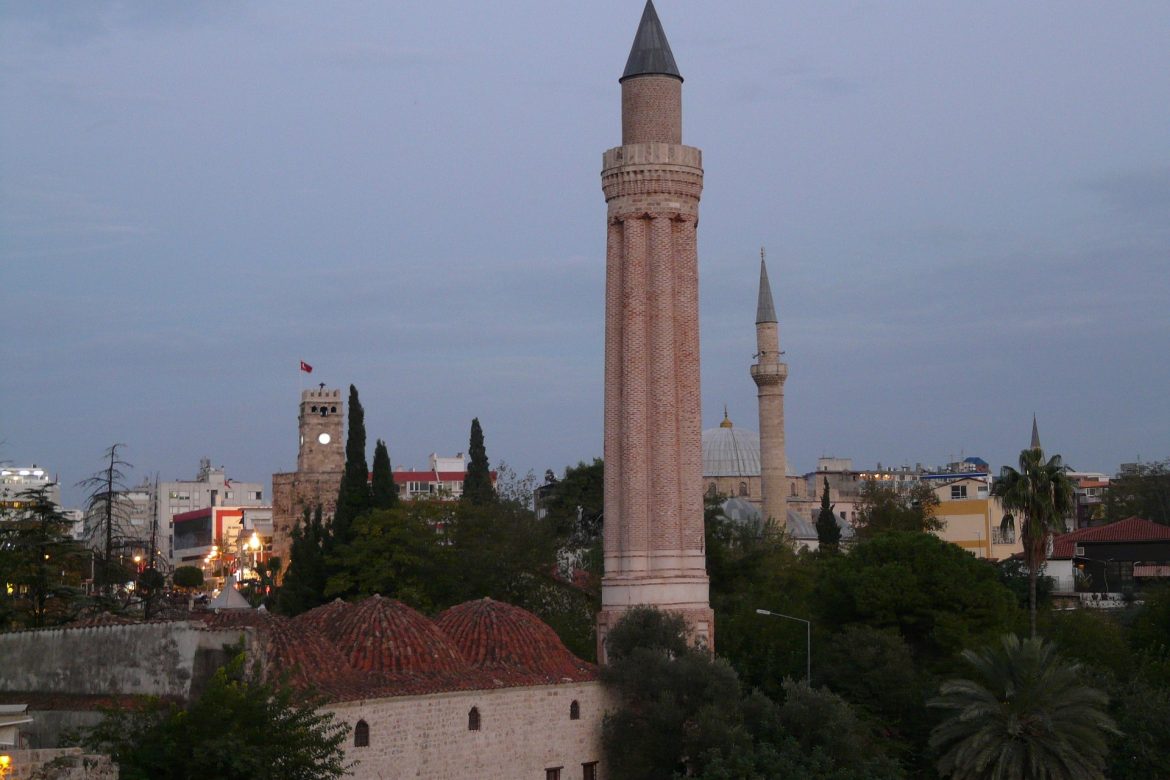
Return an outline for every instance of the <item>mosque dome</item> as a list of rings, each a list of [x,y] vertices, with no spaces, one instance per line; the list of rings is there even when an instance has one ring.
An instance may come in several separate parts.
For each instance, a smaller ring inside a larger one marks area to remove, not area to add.
[[[358,682],[358,673],[344,660],[338,658],[337,649],[317,631],[303,629],[296,621],[259,610],[231,610],[206,617],[205,622],[211,628],[240,628],[249,627],[258,629],[268,674],[284,679],[298,690],[335,694]]]
[[[576,658],[564,645],[554,631],[534,614],[522,608],[488,598],[456,605],[441,613],[436,620],[439,627],[456,645],[473,667],[496,674],[500,672],[530,675],[549,681],[592,679],[595,675],[591,665]]]
[[[347,604],[337,610],[335,619],[320,629],[356,669],[369,672],[400,673],[455,673],[468,670],[467,663],[453,642],[428,618],[399,601],[375,595],[354,604]]]
[[[756,432],[741,428],[734,427],[725,410],[725,417],[719,427],[702,431],[702,460],[704,477],[758,477],[761,473],[759,436]]]

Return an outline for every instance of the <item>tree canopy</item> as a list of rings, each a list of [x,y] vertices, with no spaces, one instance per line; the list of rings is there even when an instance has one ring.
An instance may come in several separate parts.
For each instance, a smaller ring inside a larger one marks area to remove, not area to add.
[[[816,521],[816,529],[818,540],[818,548],[827,552],[832,552],[838,548],[841,536],[841,531],[830,500],[828,480],[826,476],[823,486],[820,509]]]
[[[856,528],[858,538],[868,538],[885,532],[931,532],[941,530],[943,523],[936,516],[939,500],[928,483],[916,483],[907,490],[900,490],[893,486],[874,481],[866,481],[861,491]]]
[[[84,741],[93,750],[108,754],[118,763],[122,780],[321,780],[346,776],[343,746],[349,728],[313,702],[297,700],[291,690],[279,684],[265,683],[245,671],[244,655],[240,654],[230,664],[217,670],[200,697],[186,707],[154,701],[141,708],[107,712],[103,721],[85,734]]]
[[[485,445],[483,432],[478,418],[473,418],[470,431],[468,455],[469,459],[464,481],[462,499],[465,504],[482,505],[490,503],[496,499],[496,494],[491,481],[490,467]]]

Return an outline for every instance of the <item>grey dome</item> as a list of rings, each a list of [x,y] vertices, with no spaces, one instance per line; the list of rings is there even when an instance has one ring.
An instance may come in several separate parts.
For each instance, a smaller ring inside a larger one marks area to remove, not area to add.
[[[709,429],[702,431],[702,460],[704,477],[757,477],[761,475],[759,435],[754,431],[734,428],[725,413],[725,418],[719,427]]]

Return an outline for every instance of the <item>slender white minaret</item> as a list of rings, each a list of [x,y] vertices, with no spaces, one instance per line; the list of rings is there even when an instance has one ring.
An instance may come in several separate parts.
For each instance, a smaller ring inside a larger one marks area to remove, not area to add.
[[[787,523],[786,502],[786,463],[784,421],[784,384],[787,377],[787,365],[780,360],[778,324],[766,268],[764,249],[761,249],[760,279],[756,320],[757,362],[751,368],[751,375],[758,388],[761,478],[763,499],[763,516],[778,530],[783,531]]]
[[[605,635],[623,612],[632,606],[649,605],[679,613],[685,618],[692,638],[713,647],[714,616],[710,606],[705,562],[699,372],[698,288],[696,230],[703,173],[700,150],[681,144],[681,78],[652,2],[647,2],[622,79],[622,145],[603,153],[602,184],[608,206],[606,297],[604,447],[604,576],[602,582],[602,608],[598,618],[599,661],[605,662]]]

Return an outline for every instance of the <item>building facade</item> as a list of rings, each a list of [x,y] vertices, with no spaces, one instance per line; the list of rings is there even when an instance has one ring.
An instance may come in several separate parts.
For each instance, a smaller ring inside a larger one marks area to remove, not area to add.
[[[604,659],[606,634],[626,609],[636,605],[653,605],[682,615],[694,640],[713,646],[714,621],[705,566],[699,368],[697,221],[703,173],[700,149],[682,145],[682,79],[652,2],[647,3],[621,79],[622,144],[603,154],[602,185],[607,205],[604,446],[604,570],[601,610],[598,617],[599,658]]]

